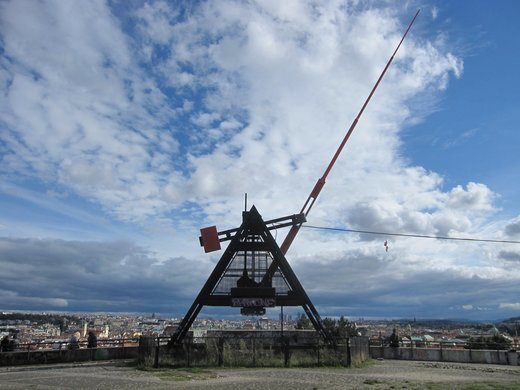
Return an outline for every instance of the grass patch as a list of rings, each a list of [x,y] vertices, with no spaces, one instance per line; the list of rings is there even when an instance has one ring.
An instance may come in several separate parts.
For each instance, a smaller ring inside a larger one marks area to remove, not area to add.
[[[472,383],[460,383],[456,384],[452,383],[448,384],[444,383],[433,383],[408,383],[405,387],[403,383],[403,388],[417,390],[443,390],[447,388],[461,390],[511,390],[520,388],[518,384],[512,384],[492,382]]]
[[[367,368],[376,365],[376,361],[373,359],[368,359],[362,362],[352,364],[352,368]]]
[[[376,379],[366,379],[363,383],[364,385],[374,389],[396,389],[419,390],[444,390],[448,388],[450,389],[463,390],[511,390],[520,388],[519,384],[507,383],[488,382],[476,383],[432,383],[434,382],[426,383],[403,381],[391,381],[389,382]]]
[[[489,382],[487,383],[480,383],[470,384],[463,387],[464,390],[502,390],[519,389],[520,385],[518,384],[511,384],[497,383]]]
[[[199,368],[171,368],[170,369],[164,368],[155,369],[145,368],[140,369],[146,371],[153,375],[162,380],[169,381],[181,381],[204,380],[218,378],[218,375],[214,372],[205,369]]]

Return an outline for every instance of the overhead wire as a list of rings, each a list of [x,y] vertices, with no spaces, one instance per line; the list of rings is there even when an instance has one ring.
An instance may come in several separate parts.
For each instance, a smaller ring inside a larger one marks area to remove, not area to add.
[[[470,241],[477,242],[499,243],[520,244],[520,241],[510,240],[486,239],[477,238],[457,237],[438,236],[428,235],[415,234],[397,233],[385,232],[362,230],[341,228],[310,225],[301,225],[305,228],[335,231],[366,234],[379,235],[392,236],[405,237],[422,238],[444,240]]]

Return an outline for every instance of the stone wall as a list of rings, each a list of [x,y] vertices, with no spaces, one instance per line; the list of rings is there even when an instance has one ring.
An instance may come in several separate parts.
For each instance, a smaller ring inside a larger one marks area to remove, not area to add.
[[[373,358],[412,360],[425,361],[441,361],[450,362],[473,363],[498,364],[519,366],[519,361],[518,352],[514,351],[494,350],[447,349],[431,348],[398,348],[375,346],[370,346],[370,356]]]
[[[97,361],[119,359],[129,359],[136,358],[138,347],[134,346],[128,347],[119,347],[87,349],[67,350],[68,349],[58,350],[39,350],[8,352],[4,352],[0,353],[0,366],[9,366],[35,364],[65,363],[91,361]]]
[[[370,354],[369,341],[368,337],[350,337],[350,365],[356,366],[361,364],[366,361],[370,358]]]
[[[359,337],[351,338],[349,345],[341,343],[333,347],[324,343],[321,339],[307,337],[303,334],[284,332],[284,338],[276,337],[269,337],[269,333],[258,337],[238,337],[239,333],[235,332],[229,334],[223,331],[218,338],[215,332],[210,336],[193,339],[188,338],[180,345],[173,346],[169,349],[161,340],[161,346],[157,350],[157,338],[144,336],[140,338],[140,346],[138,356],[138,363],[148,366],[233,366],[237,367],[286,366],[341,366],[358,365],[370,358],[369,353],[369,341],[367,337]]]

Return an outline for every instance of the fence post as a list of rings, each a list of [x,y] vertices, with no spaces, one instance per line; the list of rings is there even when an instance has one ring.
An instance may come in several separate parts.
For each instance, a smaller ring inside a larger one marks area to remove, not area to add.
[[[321,365],[320,356],[320,348],[321,350],[320,343],[320,338],[318,338],[317,343],[317,363],[319,367]]]
[[[253,343],[252,347],[253,353],[253,367],[256,367],[256,337],[253,335],[252,341]]]
[[[282,341],[283,345],[282,343],[284,354],[284,363],[285,367],[288,367],[290,363],[289,346],[286,340],[283,339]]]
[[[442,339],[439,344],[440,346],[440,352],[439,350],[440,354],[439,359],[441,361],[443,361],[443,356]]]
[[[155,351],[154,366],[154,368],[158,368],[159,366],[159,356],[160,340],[158,335]]]
[[[223,337],[219,337],[218,340],[217,346],[218,354],[218,365],[219,367],[223,365],[224,344],[224,342]]]
[[[191,340],[188,340],[187,345],[187,367],[190,367],[190,352],[191,344]]]
[[[347,348],[347,366],[350,367],[352,363],[351,352],[350,336],[349,338],[348,336],[346,340]]]

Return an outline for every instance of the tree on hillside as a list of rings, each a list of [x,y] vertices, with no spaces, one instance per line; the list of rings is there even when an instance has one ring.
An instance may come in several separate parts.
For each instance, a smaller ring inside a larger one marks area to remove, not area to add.
[[[512,341],[507,338],[501,335],[497,334],[490,337],[481,336],[479,337],[471,337],[468,341],[466,348],[469,349],[496,350],[507,350],[511,348]]]
[[[313,327],[310,321],[306,315],[302,313],[301,312],[296,322],[295,328],[298,329],[312,329]]]
[[[323,324],[328,333],[333,337],[337,339],[345,338],[350,337],[357,336],[359,335],[356,329],[355,324],[349,321],[342,315],[339,320],[335,320],[330,318],[326,318],[323,320]]]

